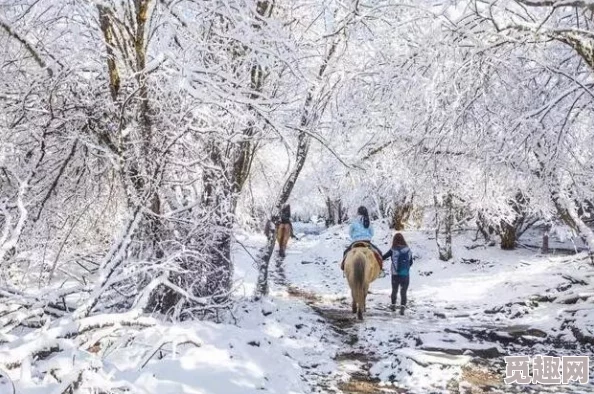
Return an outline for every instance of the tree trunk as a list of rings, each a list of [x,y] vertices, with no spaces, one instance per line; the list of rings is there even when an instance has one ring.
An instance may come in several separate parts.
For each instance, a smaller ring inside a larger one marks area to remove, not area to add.
[[[106,7],[102,6],[98,4],[97,7],[99,13],[100,27],[103,34],[107,56],[107,62],[112,100],[116,101],[120,86],[120,78],[116,63],[116,59],[114,51],[115,45],[114,37],[115,33],[110,14],[110,10]]]
[[[233,189],[235,194],[239,194],[243,188],[249,176],[256,151],[256,145],[253,140],[256,129],[252,124],[243,130],[243,138],[236,150],[236,154],[233,165]],[[263,91],[264,82],[266,77],[265,71],[261,65],[257,63],[250,66],[250,88],[251,92],[249,96],[250,100],[257,100]],[[271,16],[273,9],[273,2],[266,0],[262,1],[257,1],[256,10],[260,17],[267,18]],[[260,30],[259,25],[253,25],[254,29]],[[235,199],[233,210],[234,211],[238,199]],[[250,110],[253,110],[253,106],[249,105]]]
[[[336,216],[336,212],[335,205],[332,200],[328,197],[326,199],[327,214],[326,223],[326,227],[329,227],[336,224],[337,223]]]
[[[289,175],[283,186],[281,193],[278,198],[271,216],[268,220],[273,221],[274,217],[280,217],[281,208],[288,200],[293,188],[306,161],[311,139],[309,135],[302,131],[299,136],[296,158],[296,162],[295,166]],[[276,227],[268,235],[266,245],[261,253],[260,260],[258,278],[256,289],[256,297],[268,294],[268,277],[269,263],[273,253],[276,239]],[[305,115],[308,111],[304,111],[302,118],[302,127],[305,127],[309,121]],[[306,100],[306,105],[311,105],[310,95],[308,95],[308,100]]]
[[[340,224],[344,223],[347,220],[345,214],[346,213],[342,204],[342,200],[340,199],[338,199],[336,203],[337,205],[337,223]]]
[[[452,233],[454,218],[453,201],[453,197],[451,193],[448,193],[444,200],[444,217],[444,242],[442,245],[439,240],[440,236],[441,221],[439,218],[439,206],[437,203],[437,197],[434,196],[436,213],[436,219],[437,223],[436,230],[436,242],[438,247],[439,259],[443,261],[448,261],[453,258],[452,249]]]
[[[543,232],[542,245],[541,251],[544,255],[549,253],[549,233],[552,225],[546,224]]]
[[[180,286],[198,297],[210,297],[214,303],[226,303],[231,290],[233,275],[233,265],[231,259],[232,233],[236,209],[240,195],[248,179],[257,147],[253,139],[257,130],[254,124],[250,124],[241,131],[241,141],[228,144],[219,140],[210,140],[207,145],[210,165],[205,170],[203,176],[204,191],[201,204],[205,207],[211,234],[206,234],[202,251],[209,261],[188,261],[186,274],[176,274],[177,280],[184,283]],[[261,64],[256,62],[249,67],[250,94],[248,99],[257,100],[263,91],[266,73]],[[263,19],[271,16],[273,5],[271,1],[257,1],[256,11]],[[254,29],[260,29],[259,25],[253,25]],[[238,58],[237,62],[242,62],[243,58]],[[249,111],[253,110],[252,106],[248,105]],[[274,241],[274,229],[272,232]]]
[[[501,222],[501,249],[506,250],[511,250],[515,249],[516,239],[516,227],[513,225],[506,222]]]
[[[526,219],[528,219],[527,209],[528,201],[522,192],[518,191],[513,198],[509,199],[508,204],[513,208],[513,220],[510,222],[501,220],[500,226],[501,248],[504,250],[511,250],[515,249],[517,239],[535,222]]]
[[[296,160],[295,165],[285,182],[274,207],[270,220],[279,215],[281,208],[288,200],[295,184],[306,161],[311,141],[311,137],[307,130],[312,124],[315,118],[320,117],[322,113],[314,114],[314,95],[318,86],[311,86],[308,91],[306,97],[303,107],[300,122],[300,131],[298,137],[298,143],[296,153]],[[268,270],[269,264],[274,248],[275,243],[276,231],[271,231],[267,239],[267,243],[261,254],[259,267],[258,282],[256,288],[256,297],[268,294]],[[338,40],[333,42],[326,55],[319,69],[318,73],[317,80],[321,81],[326,71],[328,64],[334,55],[339,42]]]
[[[594,265],[594,233],[582,220],[577,213],[576,203],[564,196],[559,191],[553,191],[551,197],[559,215],[564,222],[577,233],[588,247],[589,252],[588,253],[592,265]]]
[[[392,214],[392,219],[390,227],[397,231],[401,231],[405,229],[405,222],[407,222],[410,217],[411,213],[413,210],[412,200],[408,201],[405,200],[404,202],[396,203],[395,202]]]
[[[479,211],[477,218],[476,224],[479,231],[483,237],[486,243],[490,245],[494,245],[494,240],[493,242],[492,237],[496,230],[492,224],[488,222],[484,215],[484,213]]]
[[[446,197],[445,204],[446,211],[445,224],[445,245],[443,250],[440,254],[440,258],[445,261],[451,260],[452,256],[452,233],[454,218],[453,201],[453,197],[451,193],[448,193]]]
[[[327,196],[326,201],[327,214],[326,223],[326,228],[336,224],[342,224],[344,220],[344,210],[340,198],[334,200]]]
[[[556,209],[558,214],[563,221],[578,234],[587,246],[589,251],[588,252],[591,264],[594,265],[594,232],[584,222],[579,215],[575,201],[569,197],[564,195],[562,186],[557,174],[548,168],[546,162],[546,158],[542,157],[537,151],[533,151],[541,169],[538,171],[539,177],[549,181],[550,193],[551,199]],[[542,146],[538,142],[537,147],[542,150]]]

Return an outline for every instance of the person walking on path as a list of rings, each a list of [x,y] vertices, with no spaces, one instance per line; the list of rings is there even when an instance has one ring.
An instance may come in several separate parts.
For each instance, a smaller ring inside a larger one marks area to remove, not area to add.
[[[398,232],[394,235],[392,243],[392,248],[382,256],[383,260],[391,258],[391,283],[392,287],[391,298],[391,310],[395,312],[397,295],[399,288],[401,300],[400,307],[400,315],[404,315],[404,308],[406,307],[407,299],[407,293],[409,285],[409,272],[413,262],[412,253],[405,240],[402,234]]]

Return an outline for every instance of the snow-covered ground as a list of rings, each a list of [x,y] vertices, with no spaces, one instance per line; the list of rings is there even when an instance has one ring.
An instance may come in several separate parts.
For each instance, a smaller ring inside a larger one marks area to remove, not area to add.
[[[390,287],[389,277],[380,278],[372,284],[365,321],[357,322],[351,313],[348,286],[337,263],[347,242],[347,227],[338,226],[325,230],[318,225],[295,225],[300,240],[290,242],[286,259],[271,262],[271,294],[258,302],[251,301],[257,273],[254,258],[265,241],[264,236],[237,232],[235,249],[237,302],[231,317],[223,324],[202,322],[164,323],[148,317],[132,326],[116,317],[103,328],[79,335],[75,342],[68,340],[67,331],[84,331],[84,327],[69,327],[68,322],[19,333],[0,331],[0,364],[4,370],[0,393],[64,393],[70,387],[99,387],[106,392],[155,393],[221,393],[398,392],[421,393],[499,391],[594,392],[593,370],[589,385],[557,386],[504,386],[502,378],[504,355],[594,355],[594,270],[582,256],[541,256],[530,250],[503,251],[496,247],[465,248],[472,244],[472,234],[461,234],[455,238],[454,261],[446,263],[438,260],[432,232],[403,232],[416,258],[412,269],[408,309],[403,317],[388,310]],[[29,348],[43,343],[63,349],[48,359],[36,360],[25,357]],[[392,235],[385,224],[376,221],[376,244],[386,251]],[[53,340],[56,329],[64,333]]]

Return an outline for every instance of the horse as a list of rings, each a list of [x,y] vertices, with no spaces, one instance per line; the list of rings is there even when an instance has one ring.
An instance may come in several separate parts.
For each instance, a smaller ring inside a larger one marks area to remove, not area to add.
[[[351,290],[352,300],[352,312],[357,314],[358,320],[363,320],[363,313],[366,309],[366,299],[370,283],[379,277],[381,269],[372,250],[367,246],[354,246],[347,254],[345,261],[344,272]]]
[[[287,223],[282,223],[277,226],[276,233],[276,238],[279,245],[279,257],[285,257],[285,252],[287,245],[289,239],[291,235],[291,225]]]

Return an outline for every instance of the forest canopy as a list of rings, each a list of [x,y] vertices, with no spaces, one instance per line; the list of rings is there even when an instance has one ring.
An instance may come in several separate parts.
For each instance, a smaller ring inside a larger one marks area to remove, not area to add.
[[[277,217],[283,204],[293,202],[293,213],[306,220],[313,215],[323,216],[329,224],[340,222],[365,203],[376,218],[386,218],[396,230],[415,225],[415,218],[431,211],[441,259],[452,258],[451,233],[460,226],[475,226],[486,240],[511,250],[524,230],[537,223],[546,231],[559,223],[571,229],[594,252],[594,235],[591,228],[594,196],[593,72],[594,64],[593,6],[589,1],[525,0],[481,1],[249,0],[84,0],[1,0],[0,7],[0,245],[3,297],[26,296],[29,287],[47,288],[51,308],[85,317],[100,311],[146,310],[162,312],[175,318],[212,315],[229,304],[233,283],[232,247],[235,227],[262,229],[265,222]],[[268,266],[274,245],[274,233],[257,259],[260,272],[259,295],[267,294]],[[62,289],[58,276],[71,275],[77,284]],[[70,305],[63,299],[75,294],[82,302]]]

